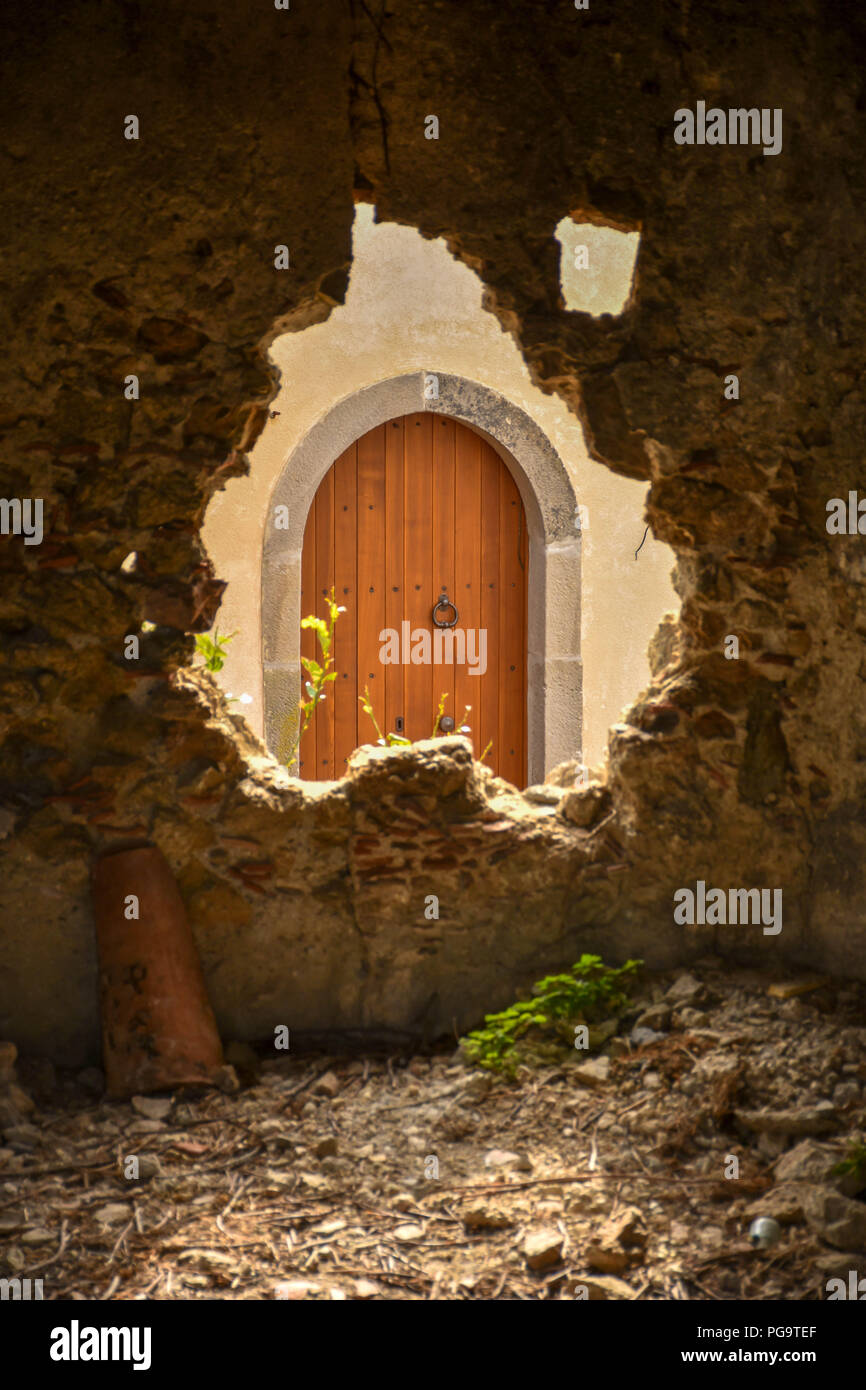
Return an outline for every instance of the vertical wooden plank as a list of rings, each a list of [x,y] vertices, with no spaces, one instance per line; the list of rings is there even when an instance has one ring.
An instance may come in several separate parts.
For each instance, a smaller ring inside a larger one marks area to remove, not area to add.
[[[433,589],[431,604],[444,592],[455,602],[455,421],[445,417],[433,416],[431,420],[432,466],[432,521]],[[451,658],[435,665],[435,644],[432,680],[433,709],[431,713],[430,732],[440,696],[447,693],[443,712],[456,719],[456,666],[452,647]],[[443,647],[443,658],[449,649]],[[431,621],[431,631],[436,632]],[[463,627],[462,616],[459,625]]]
[[[338,603],[348,610],[338,616],[335,632],[334,659],[337,680],[328,687],[327,694],[334,706],[334,775],[339,778],[346,771],[345,760],[358,744],[357,659],[358,591],[357,582],[357,441],[341,455],[334,466],[334,503],[335,507],[334,538],[335,595]]]
[[[455,442],[455,596],[460,616],[460,628],[477,632],[482,627],[481,614],[481,438],[463,425],[457,424]],[[457,666],[455,674],[455,719],[459,720],[467,706],[471,706],[468,718],[475,756],[479,758],[485,745],[480,740],[481,703],[486,683],[497,679],[488,658],[487,674],[469,677],[469,665]]]
[[[486,762],[501,776],[502,756],[499,722],[500,622],[500,575],[499,571],[500,543],[500,479],[501,461],[491,446],[481,440],[481,510],[480,523],[481,577],[481,625],[487,631],[487,654],[489,679],[484,679],[480,711],[479,754],[491,740],[493,746]]]
[[[316,605],[316,525],[317,493],[311,505],[305,526],[302,554],[300,614],[302,618],[315,611]],[[314,720],[303,736],[299,750],[299,776],[308,779],[314,779],[316,775],[316,729]],[[302,629],[300,643],[301,656],[307,658],[315,658],[315,633]],[[305,671],[301,666],[301,688],[302,698],[306,698],[304,692]]]
[[[404,485],[404,567],[406,598],[405,617],[412,629],[426,630],[432,648],[432,608],[438,594],[433,592],[432,493],[432,436],[433,416],[427,412],[405,416]],[[430,737],[435,715],[432,665],[408,665],[404,666],[405,682],[405,734],[412,740]]]
[[[500,775],[520,788],[525,785],[525,739],[524,732],[525,710],[524,682],[525,678],[524,591],[525,560],[522,553],[525,525],[521,498],[513,478],[505,465],[500,464],[500,613],[499,713]]]
[[[386,603],[385,582],[385,437],[387,426],[381,425],[358,440],[357,501],[358,673],[359,694],[368,685],[374,711],[384,733],[385,669],[379,658],[380,647],[379,634],[385,626]],[[365,741],[376,740],[371,726],[369,735],[365,734]],[[368,721],[358,706],[362,719]]]
[[[321,483],[317,493],[316,534],[316,601],[313,610],[318,617],[327,618],[326,596],[334,583],[334,550],[333,545],[334,507],[334,473],[332,467]],[[334,727],[334,702],[329,700],[317,708],[313,718],[316,725],[316,781],[334,777],[333,739]],[[315,655],[318,661],[321,654],[317,640]]]
[[[386,589],[385,626],[400,635],[405,606],[405,588],[403,542],[404,512],[404,420],[401,418],[385,423],[385,585]],[[384,666],[385,699],[383,731],[395,731],[397,718],[405,717],[404,681],[406,669],[402,664]],[[360,742],[371,742],[375,736],[367,718],[361,713],[362,724]]]

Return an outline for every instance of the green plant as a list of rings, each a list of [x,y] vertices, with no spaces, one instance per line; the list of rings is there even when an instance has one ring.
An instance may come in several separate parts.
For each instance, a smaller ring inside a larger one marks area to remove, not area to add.
[[[225,645],[237,635],[237,631],[220,638],[217,628],[212,639],[206,634],[200,634],[195,637],[196,649],[204,658],[204,665],[209,671],[214,672],[221,670],[225,661]]]
[[[390,733],[383,735],[374,712],[368,686],[365,686],[364,695],[358,697],[364,711],[371,720],[377,735],[377,743],[382,746],[411,746],[411,740],[395,733]]]
[[[628,996],[625,986],[631,981],[642,962],[631,959],[619,968],[606,967],[598,956],[585,954],[567,972],[545,977],[533,986],[533,999],[519,1001],[499,1013],[486,1015],[483,1028],[471,1032],[460,1041],[467,1060],[480,1067],[513,1076],[521,1059],[519,1045],[531,1030],[545,1030],[558,1042],[570,1036],[564,1024],[575,1020],[589,1024],[616,1013],[625,1006]]]
[[[443,717],[445,705],[448,696],[448,692],[443,692],[440,697],[437,709],[437,713],[434,722],[431,738],[435,738],[438,732],[441,719]]]
[[[831,1173],[835,1176],[847,1176],[852,1175],[859,1179],[866,1178],[866,1144],[858,1140],[854,1140],[849,1145],[844,1158],[832,1168]]]
[[[364,695],[358,697],[364,711],[371,720],[377,735],[377,743],[382,746],[411,746],[412,740],[396,733],[390,733],[383,735],[374,712],[368,686],[365,686]],[[448,698],[448,692],[443,692],[440,697],[432,731],[430,737],[434,738],[438,736],[440,723],[444,713],[445,703]],[[466,720],[471,710],[471,706],[466,706],[457,731],[466,735],[471,732]]]
[[[307,616],[301,622],[301,628],[315,631],[320,651],[321,662],[311,658],[301,657],[301,663],[308,678],[304,683],[307,699],[301,699],[298,708],[298,726],[285,764],[290,768],[296,760],[300,743],[319,704],[325,701],[324,686],[336,680],[337,672],[331,669],[333,664],[332,647],[335,627],[339,614],[346,612],[346,608],[336,604],[334,587],[327,597],[328,615],[327,621],[314,615]]]

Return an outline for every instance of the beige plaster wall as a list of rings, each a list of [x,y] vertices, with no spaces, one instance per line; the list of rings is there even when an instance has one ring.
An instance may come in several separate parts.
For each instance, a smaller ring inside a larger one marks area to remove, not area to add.
[[[219,679],[258,735],[263,735],[263,689],[261,655],[261,565],[263,536],[272,490],[289,454],[336,402],[374,384],[403,373],[438,370],[469,378],[503,395],[524,410],[546,434],[566,466],[582,511],[582,564],[583,760],[591,766],[603,762],[609,726],[649,681],[647,645],[662,615],[680,606],[669,579],[674,553],[648,535],[636,561],[634,554],[645,531],[642,516],[646,485],[617,476],[588,457],[580,424],[556,398],[534,388],[516,344],[481,306],[481,282],[472,271],[453,259],[442,241],[427,241],[411,228],[373,222],[373,209],[361,203],[356,214],[351,278],[345,305],[335,308],[326,322],[277,339],[271,351],[282,381],[274,412],[251,454],[251,476],[232,480],[211,500],[202,535],[218,575],[229,582],[218,618],[221,633],[237,630]],[[638,237],[594,227],[578,227],[566,221],[556,231],[563,246],[562,273],[566,305],[596,313],[620,311],[628,295]],[[588,245],[589,269],[574,269],[573,246]]]

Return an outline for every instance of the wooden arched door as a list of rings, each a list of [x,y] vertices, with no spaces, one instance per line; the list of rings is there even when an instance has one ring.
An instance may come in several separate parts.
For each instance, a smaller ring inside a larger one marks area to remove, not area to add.
[[[509,470],[486,440],[453,419],[432,413],[419,413],[388,421],[357,440],[337,459],[318,488],[308,516],[303,543],[301,615],[328,616],[324,600],[333,585],[338,602],[348,610],[338,618],[334,650],[337,679],[316,712],[300,747],[300,776],[315,780],[335,779],[345,772],[345,759],[359,745],[376,741],[376,733],[358,698],[367,686],[379,726],[413,740],[431,736],[440,695],[446,692],[445,713],[458,726],[466,705],[476,757],[490,744],[485,762],[499,775],[522,788],[526,775],[526,583],[528,550],[524,506]],[[301,654],[319,659],[314,632],[302,631]],[[432,609],[445,594],[435,616],[454,628],[436,628]]]

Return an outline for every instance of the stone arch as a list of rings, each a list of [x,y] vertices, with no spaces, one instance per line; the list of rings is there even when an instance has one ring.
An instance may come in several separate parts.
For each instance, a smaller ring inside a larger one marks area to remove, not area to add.
[[[498,393],[478,383],[446,373],[415,372],[376,383],[339,402],[310,431],[288,457],[271,494],[262,552],[262,646],[265,741],[276,758],[285,757],[287,732],[300,695],[300,591],[301,555],[306,519],[317,488],[336,458],[357,438],[393,417],[426,410],[448,415],[481,434],[499,454],[514,477],[526,510],[529,550],[527,649],[527,766],[529,783],[543,780],[545,772],[562,760],[581,757],[582,683],[580,648],[581,535],[576,496],[563,462],[540,428],[524,411]],[[273,522],[279,505],[287,507],[288,529],[277,529]]]

